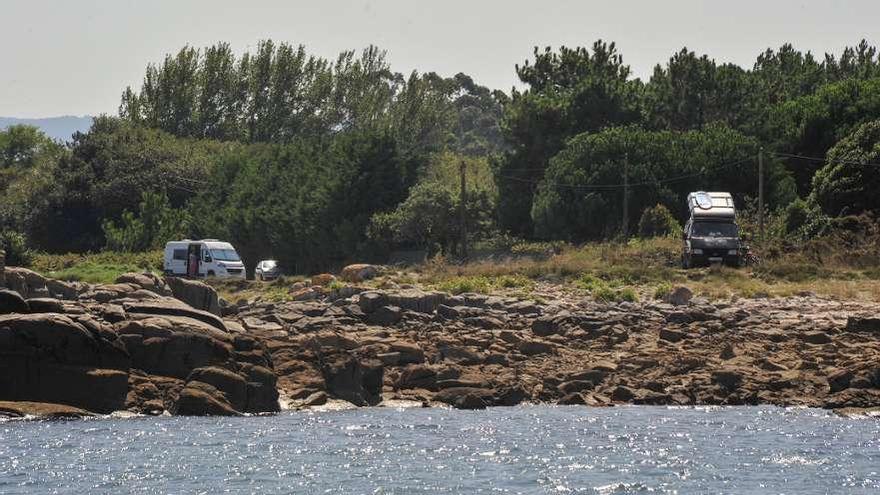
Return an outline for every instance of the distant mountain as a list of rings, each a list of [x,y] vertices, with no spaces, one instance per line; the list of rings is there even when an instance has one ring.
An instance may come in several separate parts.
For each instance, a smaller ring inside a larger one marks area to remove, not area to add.
[[[59,116],[61,117],[37,118],[26,118],[0,117],[0,129],[4,129],[12,125],[24,124],[38,127],[47,135],[52,138],[64,142],[71,140],[73,133],[79,131],[85,132],[90,128],[94,118],[91,116]]]

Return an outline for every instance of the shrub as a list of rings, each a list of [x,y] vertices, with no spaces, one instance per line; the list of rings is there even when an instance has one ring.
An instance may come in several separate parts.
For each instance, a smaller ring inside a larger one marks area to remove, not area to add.
[[[519,288],[530,287],[533,283],[529,278],[519,274],[512,275],[504,275],[495,279],[495,285],[501,288]]]
[[[793,236],[801,240],[811,238],[820,235],[826,231],[829,225],[829,219],[813,201],[806,201],[799,198],[788,205],[783,211],[782,218],[785,233],[789,236]]]
[[[635,291],[630,287],[619,288],[621,282],[617,281],[607,281],[589,274],[584,274],[573,283],[578,287],[589,292],[597,301],[610,302],[616,302],[625,301],[634,302],[638,301],[638,297]]]
[[[29,267],[33,261],[34,255],[33,251],[29,248],[26,237],[22,234],[18,232],[6,230],[0,233],[0,249],[5,249],[5,265],[11,266]]]
[[[456,295],[459,294],[472,292],[477,293],[488,293],[492,290],[492,285],[490,281],[487,277],[478,276],[474,277],[456,277],[445,281],[438,284],[437,288],[442,291],[448,292]]]
[[[639,235],[642,237],[652,237],[676,235],[681,231],[681,227],[667,207],[661,204],[657,204],[654,207],[646,208],[643,212],[639,221]]]
[[[584,273],[580,278],[575,281],[576,286],[591,293],[603,288],[607,288],[607,283],[603,280],[600,279],[590,274]]]
[[[638,297],[634,289],[630,287],[626,287],[618,291],[619,300],[629,302],[638,302]]]
[[[672,285],[667,282],[662,282],[656,286],[654,293],[654,299],[662,299],[668,296],[672,291]]]
[[[458,194],[443,183],[427,181],[418,184],[410,190],[409,196],[392,211],[374,214],[367,230],[368,237],[374,242],[387,248],[389,239],[398,244],[427,250],[430,256],[440,252],[448,256],[454,252],[461,252],[459,218],[461,201]],[[472,242],[476,239],[485,238],[490,231],[491,221],[494,205],[491,195],[483,189],[469,192],[465,205],[468,235]]]
[[[184,230],[184,215],[171,207],[168,197],[163,193],[144,192],[139,207],[140,214],[138,218],[130,211],[124,211],[119,226],[107,219],[102,225],[107,242],[107,249],[121,251],[142,251],[159,248],[168,240],[181,237]]]

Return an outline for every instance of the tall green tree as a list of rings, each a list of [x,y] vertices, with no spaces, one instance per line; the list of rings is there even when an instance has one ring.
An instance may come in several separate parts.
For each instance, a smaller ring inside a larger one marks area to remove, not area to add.
[[[497,172],[499,195],[499,219],[503,228],[520,235],[532,235],[533,226],[530,213],[537,182],[541,179],[550,160],[565,144],[570,137],[585,132],[596,132],[604,127],[637,122],[641,114],[639,106],[642,85],[637,81],[629,81],[630,68],[625,64],[614,43],[606,43],[600,40],[593,44],[591,49],[561,47],[557,52],[548,48],[534,51],[534,60],[517,67],[518,78],[528,87],[523,91],[514,90],[506,106],[503,127],[509,150],[498,163]]]
[[[880,213],[880,197],[877,193],[880,188],[880,120],[874,120],[860,125],[851,133],[839,141],[828,153],[827,162],[813,177],[813,191],[811,199],[819,205],[825,213],[834,216],[845,214],[857,214],[865,212]]]

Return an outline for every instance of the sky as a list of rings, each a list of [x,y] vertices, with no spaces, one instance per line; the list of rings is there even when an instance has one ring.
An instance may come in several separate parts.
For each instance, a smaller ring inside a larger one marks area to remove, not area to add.
[[[676,51],[685,46],[720,63],[732,62],[749,68],[762,50],[789,42],[802,50],[837,53],[863,38],[880,45],[880,0],[795,1],[791,0],[711,0],[500,1],[340,0],[290,1],[176,0],[80,0],[74,1],[0,0],[0,116],[31,117],[116,113],[121,92],[129,85],[139,88],[146,64],[158,62],[187,44],[200,47],[227,40],[238,53],[254,47],[261,38],[305,45],[310,53],[329,58],[346,49],[360,49],[372,43],[386,50],[394,71],[434,71],[447,77],[463,71],[484,86],[509,91],[517,82],[514,66],[530,57],[534,46],[590,46],[597,38],[615,42],[636,76],[648,77],[656,63],[663,63]]]

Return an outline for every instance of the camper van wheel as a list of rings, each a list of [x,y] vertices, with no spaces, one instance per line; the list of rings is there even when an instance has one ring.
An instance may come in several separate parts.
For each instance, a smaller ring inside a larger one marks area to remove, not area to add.
[[[213,277],[215,276],[215,272],[212,270],[210,271],[208,271],[207,274],[208,277]]]

